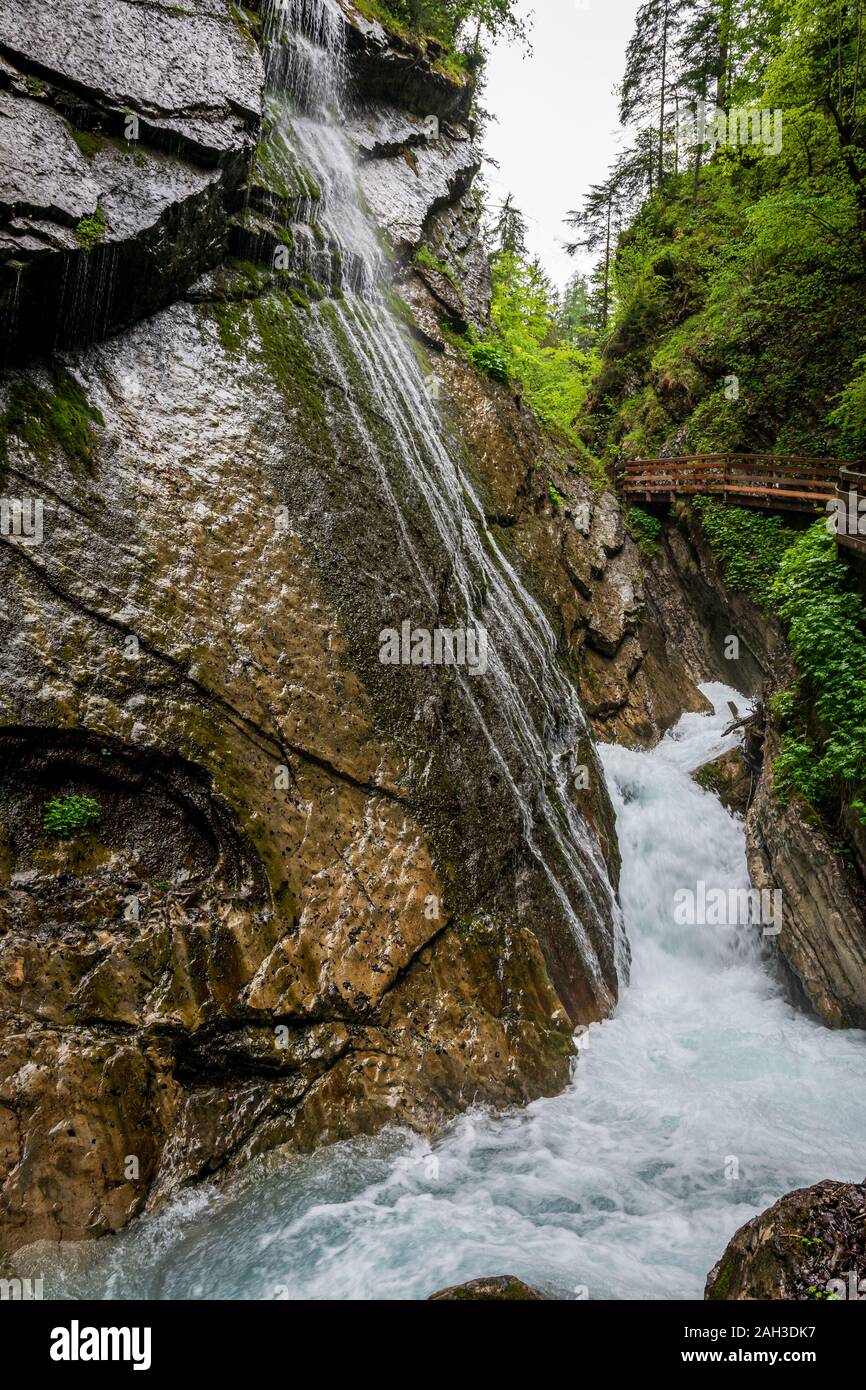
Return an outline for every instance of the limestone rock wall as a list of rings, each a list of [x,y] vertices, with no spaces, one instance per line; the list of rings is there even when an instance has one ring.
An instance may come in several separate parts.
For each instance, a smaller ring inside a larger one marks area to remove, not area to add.
[[[455,556],[442,541],[361,343],[347,342],[337,257],[316,239],[313,190],[270,186],[260,147],[264,65],[254,42],[261,16],[212,0],[177,7],[129,0],[72,0],[38,11],[12,0],[0,7],[3,268],[6,368],[0,381],[0,482],[4,495],[40,500],[39,536],[5,529],[0,545],[0,1239],[6,1251],[37,1239],[82,1239],[116,1229],[184,1183],[231,1170],[280,1143],[304,1149],[398,1121],[428,1131],[471,1103],[516,1104],[563,1088],[573,1068],[573,1027],[608,1014],[627,966],[614,893],[618,860],[610,806],[588,731],[577,737],[568,711],[551,706],[544,666],[566,673],[580,651],[573,623],[535,671],[508,649],[507,614],[491,621],[515,695],[542,744],[484,688],[424,670],[383,671],[375,635],[403,612],[432,627],[453,621]],[[490,279],[465,214],[475,154],[466,87],[346,9],[354,92],[351,131],[366,188],[406,274],[421,230],[440,224],[466,253],[466,311],[482,317]],[[479,377],[477,403],[525,478],[543,441],[536,426]],[[328,284],[274,271],[270,251],[287,233],[280,219],[303,224],[334,273]],[[532,504],[521,544],[507,553],[533,585],[563,527]],[[45,802],[71,794],[97,802],[99,822],[68,840],[45,833]],[[589,546],[598,577],[623,548],[610,498],[596,508],[595,540],[575,532],[570,547]],[[615,580],[614,614],[594,619],[610,650],[632,619],[627,581]],[[467,465],[492,497],[495,473],[480,456]],[[554,622],[568,582],[542,597]],[[588,787],[573,780],[578,761],[592,770]],[[580,852],[565,849],[563,816]]]

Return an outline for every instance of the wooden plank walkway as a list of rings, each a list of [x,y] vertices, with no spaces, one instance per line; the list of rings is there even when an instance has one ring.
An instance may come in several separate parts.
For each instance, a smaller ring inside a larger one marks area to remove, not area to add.
[[[828,502],[836,497],[842,463],[837,460],[799,456],[719,454],[628,461],[618,467],[618,479],[623,496],[628,499],[651,501],[698,495],[714,495],[739,506],[817,513],[824,512]]]

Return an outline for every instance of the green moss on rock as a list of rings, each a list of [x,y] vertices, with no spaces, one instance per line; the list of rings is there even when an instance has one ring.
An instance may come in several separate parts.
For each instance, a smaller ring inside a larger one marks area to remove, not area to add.
[[[75,230],[76,239],[84,252],[89,253],[104,239],[109,227],[107,216],[101,207],[97,207],[95,212],[80,219]]]
[[[42,462],[49,462],[53,453],[59,447],[69,459],[92,467],[95,459],[93,425],[104,427],[105,421],[100,411],[90,405],[74,378],[63,369],[54,371],[52,390],[47,390],[29,378],[16,381],[11,388],[7,406],[0,420],[0,462],[7,462],[9,437],[13,436],[25,443]]]

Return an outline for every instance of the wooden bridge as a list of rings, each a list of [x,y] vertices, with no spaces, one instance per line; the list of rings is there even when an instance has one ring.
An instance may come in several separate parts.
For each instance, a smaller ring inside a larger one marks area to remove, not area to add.
[[[836,497],[842,469],[847,466],[836,460],[807,457],[731,453],[628,461],[618,467],[617,476],[624,497],[633,500],[656,501],[694,495],[715,495],[734,505],[788,511],[819,513],[826,511],[827,503]]]

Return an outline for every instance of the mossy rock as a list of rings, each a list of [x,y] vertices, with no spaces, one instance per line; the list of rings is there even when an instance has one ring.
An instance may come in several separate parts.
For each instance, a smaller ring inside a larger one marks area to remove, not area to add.
[[[461,1285],[449,1287],[430,1296],[429,1301],[551,1301],[547,1296],[514,1276],[497,1276],[492,1278],[473,1280]]]
[[[737,748],[726,753],[692,773],[692,778],[699,786],[715,795],[726,808],[738,814],[745,814],[748,808],[752,787],[752,776],[741,749]]]
[[[6,408],[0,419],[0,463],[6,462],[9,436],[13,436],[27,445],[41,462],[49,462],[57,447],[73,462],[81,463],[91,468],[95,461],[94,426],[104,427],[104,418],[99,411],[90,405],[74,378],[66,370],[58,369],[53,372],[51,388],[47,389],[32,379],[17,379],[11,387]]]

